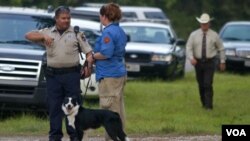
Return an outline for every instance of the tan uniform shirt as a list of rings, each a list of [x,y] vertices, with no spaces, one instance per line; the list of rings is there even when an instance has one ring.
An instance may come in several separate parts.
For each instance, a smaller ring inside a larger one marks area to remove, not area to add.
[[[216,56],[219,51],[220,55],[220,61],[221,63],[225,63],[225,56],[224,47],[222,42],[218,34],[214,31],[210,29],[209,29],[206,34],[206,56],[208,59]],[[198,29],[196,30],[190,34],[189,38],[186,45],[186,50],[187,58],[191,60],[192,59],[194,58],[201,59],[202,49],[202,45],[203,31],[200,29]]]
[[[79,51],[77,45],[78,40],[81,48],[82,52],[86,54],[92,50],[85,37],[81,31],[77,35],[77,39],[73,28],[74,27],[71,27],[65,31],[61,36],[54,26],[51,28],[46,28],[39,31],[40,33],[45,34],[53,38],[54,40],[53,44],[50,46],[46,46],[47,54],[47,64],[48,66],[58,68],[71,67],[79,65]]]

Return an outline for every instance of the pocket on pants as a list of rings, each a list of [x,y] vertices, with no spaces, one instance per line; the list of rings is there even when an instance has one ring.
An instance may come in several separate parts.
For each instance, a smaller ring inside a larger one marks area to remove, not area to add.
[[[107,97],[100,97],[100,106],[103,108],[110,108],[114,100],[114,97],[110,96],[105,96]]]

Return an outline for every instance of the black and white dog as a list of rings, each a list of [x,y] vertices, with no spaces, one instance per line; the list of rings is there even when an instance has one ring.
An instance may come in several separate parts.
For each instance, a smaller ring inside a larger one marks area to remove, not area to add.
[[[109,110],[99,109],[87,109],[79,105],[76,98],[68,97],[66,97],[62,105],[62,109],[67,117],[68,123],[71,126],[76,130],[78,137],[79,140],[82,141],[83,135],[85,130],[90,129],[95,129],[101,127],[99,126],[103,126],[108,134],[112,140],[117,141],[129,141],[122,127],[122,122],[120,117],[118,113]]]

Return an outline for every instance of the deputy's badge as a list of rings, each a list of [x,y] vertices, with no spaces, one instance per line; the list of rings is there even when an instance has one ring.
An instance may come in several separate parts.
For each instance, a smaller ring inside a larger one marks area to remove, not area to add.
[[[104,39],[104,43],[109,43],[110,42],[110,38],[109,37],[105,37]]]

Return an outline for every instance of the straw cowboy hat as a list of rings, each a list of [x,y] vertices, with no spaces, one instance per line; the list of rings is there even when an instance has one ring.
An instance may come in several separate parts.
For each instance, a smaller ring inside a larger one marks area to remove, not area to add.
[[[197,21],[202,24],[204,24],[210,22],[212,19],[213,21],[213,18],[209,18],[211,17],[206,13],[204,13],[199,17],[201,18],[196,17]]]

